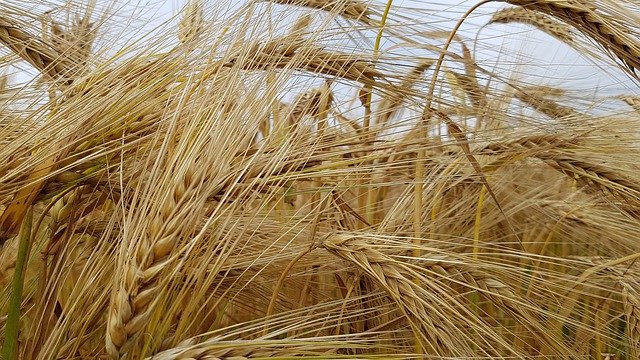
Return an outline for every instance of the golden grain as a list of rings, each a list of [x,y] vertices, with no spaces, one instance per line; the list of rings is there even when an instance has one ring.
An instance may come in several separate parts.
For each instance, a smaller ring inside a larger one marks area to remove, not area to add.
[[[545,0],[532,2],[521,0],[502,0],[508,3],[527,9],[547,14],[567,23],[591,38],[613,54],[626,66],[632,75],[636,76],[635,71],[640,68],[640,42],[631,35],[631,31],[615,21],[616,15],[611,15],[599,12],[590,2],[586,2],[574,0]]]
[[[19,345],[15,358],[211,359],[288,358],[584,358],[616,348],[618,360],[636,359],[639,351],[637,272],[640,194],[638,133],[633,82],[616,94],[571,92],[521,81],[522,70],[480,36],[473,47],[463,31],[451,37],[456,43],[444,53],[444,77],[432,74],[433,59],[444,52],[437,42],[451,34],[433,13],[394,2],[384,29],[383,45],[374,57],[371,42],[383,2],[282,0],[250,2],[231,11],[216,2],[188,1],[176,28],[121,44],[109,37],[132,29],[133,21],[77,1],[39,16],[17,5],[0,4],[0,44],[8,55],[0,58],[0,73],[19,72],[0,80],[0,285],[0,326],[18,312],[20,329],[0,330],[0,343],[9,337]],[[601,65],[608,70],[638,67],[633,2],[620,0],[526,2],[511,1],[517,7],[494,14],[493,22],[525,22],[587,49],[584,34],[600,45],[600,50],[585,49],[584,56],[620,56],[623,63]],[[36,217],[21,301],[10,304],[17,265],[17,230],[29,208]],[[431,81],[437,85],[429,101],[433,118],[426,124],[420,118]],[[27,66],[40,80],[25,84],[19,79]],[[30,20],[45,22],[41,38]],[[563,79],[568,90],[577,79]]]
[[[557,21],[544,14],[526,8],[514,7],[509,8],[505,8],[495,12],[488,23],[521,23],[534,26],[540,30],[566,43],[572,43],[574,40],[573,36],[571,32],[571,27],[563,23]]]

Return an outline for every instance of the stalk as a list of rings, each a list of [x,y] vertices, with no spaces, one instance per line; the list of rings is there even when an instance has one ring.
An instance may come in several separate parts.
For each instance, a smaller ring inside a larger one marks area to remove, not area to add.
[[[24,279],[25,267],[28,260],[28,254],[30,247],[31,234],[33,215],[33,208],[29,207],[23,220],[19,235],[19,246],[15,269],[12,282],[12,289],[7,318],[5,325],[5,336],[2,351],[2,359],[7,360],[12,360],[17,359],[20,314]]]

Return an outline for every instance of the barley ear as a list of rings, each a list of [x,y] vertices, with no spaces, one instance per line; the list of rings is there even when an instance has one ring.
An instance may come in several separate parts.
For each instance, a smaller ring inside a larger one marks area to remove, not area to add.
[[[516,7],[510,7],[499,10],[493,14],[488,24],[493,24],[500,23],[504,24],[513,23],[518,23],[530,25],[564,42],[569,44],[574,42],[574,37],[569,26],[546,15],[526,8]]]
[[[597,9],[590,4],[592,2],[573,0],[543,0],[539,1],[517,0],[502,0],[508,3],[552,16],[572,26],[595,41],[607,51],[617,57],[627,69],[631,75],[637,78],[636,70],[640,68],[640,44],[638,39],[629,34],[633,33],[631,26],[635,26],[638,24],[626,24],[622,21],[618,21],[615,13],[609,14],[598,11],[605,9],[602,7]]]
[[[42,74],[47,75],[54,79],[64,78],[74,65],[64,59],[51,48],[38,39],[21,30],[18,23],[7,17],[0,15],[0,42],[6,46],[23,59],[39,70]]]
[[[622,282],[623,290],[622,292],[623,296],[624,310],[626,318],[627,330],[627,336],[629,339],[631,350],[634,359],[640,358],[640,295],[637,290],[632,287],[630,283]]]
[[[201,0],[189,0],[183,10],[178,27],[178,36],[179,40],[183,45],[194,41],[204,32],[204,24],[203,5]]]

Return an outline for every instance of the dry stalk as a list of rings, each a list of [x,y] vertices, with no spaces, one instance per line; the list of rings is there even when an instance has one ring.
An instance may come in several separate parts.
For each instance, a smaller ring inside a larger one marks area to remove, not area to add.
[[[530,10],[550,15],[574,27],[595,41],[608,51],[617,56],[633,75],[637,77],[635,71],[640,68],[640,47],[638,40],[629,35],[632,31],[619,22],[615,22],[612,15],[599,13],[590,1],[572,0],[542,0],[538,1],[520,0],[502,0],[506,2]]]
[[[566,43],[571,43],[574,41],[570,26],[555,20],[541,13],[526,8],[518,7],[512,7],[499,10],[494,13],[488,24],[499,23],[507,24],[508,23],[519,23],[531,25],[544,32]]]

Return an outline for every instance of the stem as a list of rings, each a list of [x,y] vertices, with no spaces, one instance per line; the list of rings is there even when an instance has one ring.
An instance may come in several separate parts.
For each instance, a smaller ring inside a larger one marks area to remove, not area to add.
[[[384,11],[382,15],[380,26],[376,39],[374,46],[374,56],[376,56],[377,57],[381,40],[384,28],[391,6],[393,2],[393,0],[388,0]]]
[[[423,193],[424,174],[426,166],[425,162],[426,156],[426,147],[420,147],[417,152],[414,177],[414,209],[412,222],[413,234],[413,242],[414,246],[412,254],[415,257],[421,257],[422,221]],[[418,128],[418,140],[425,139],[428,137],[428,125],[432,116],[431,104],[438,75],[444,61],[445,55],[458,30],[467,17],[480,6],[495,0],[484,0],[470,8],[460,19],[450,34],[437,61],[429,87],[425,103],[425,107]],[[421,353],[418,343],[416,341],[416,352]],[[419,281],[415,277],[414,282]]]
[[[283,285],[285,280],[289,273],[296,263],[306,255],[311,252],[311,248],[300,253],[290,261],[281,274],[277,282],[268,306],[265,318],[267,318],[273,314],[273,310],[275,306],[279,292]],[[264,337],[268,332],[268,327],[265,325],[263,332]]]
[[[486,185],[483,185],[480,191],[476,207],[476,211],[474,229],[474,235],[473,256],[476,261],[479,251],[480,232],[481,228],[482,211],[487,190]]]
[[[376,206],[378,199],[378,188],[372,189],[373,176],[370,174],[365,181],[368,184],[359,195],[362,210],[365,218],[369,224],[375,224],[375,219]],[[365,93],[365,99],[364,103],[365,113],[363,124],[364,135],[367,146],[373,139],[368,138],[374,133],[370,132],[371,120],[372,110],[371,112],[372,93],[372,89],[371,85],[366,85],[363,89]],[[374,60],[374,66],[378,59],[381,41],[384,30],[393,1],[394,0],[388,0],[381,18],[380,25],[376,37],[373,50]]]
[[[422,131],[418,131],[418,138],[426,138],[428,134],[426,127],[432,116],[431,105],[438,75],[444,61],[445,55],[459,28],[471,13],[481,6],[494,0],[484,0],[469,9],[459,20],[451,32],[445,43],[441,53],[438,58],[425,100],[425,106],[419,126]],[[417,150],[417,155],[414,178],[414,207],[413,224],[414,240],[419,246],[421,235],[421,216],[423,199],[422,198],[422,190],[424,179],[424,175],[426,152],[426,148],[422,147]]]
[[[12,285],[12,289],[7,318],[5,325],[5,332],[4,343],[2,347],[2,359],[7,360],[12,360],[17,359],[17,348],[19,332],[20,311],[24,281],[24,271],[28,256],[31,240],[30,242],[33,216],[33,208],[29,207],[23,220],[19,235],[19,245]]]
[[[444,61],[444,58],[448,49],[456,34],[459,29],[469,15],[476,10],[481,6],[497,0],[483,0],[472,7],[468,10],[462,16],[458,21],[447,39],[437,61],[427,95],[426,100],[426,104],[424,112],[422,117],[424,122],[426,114],[430,117],[431,113],[431,104],[433,95],[435,88],[437,77]]]

